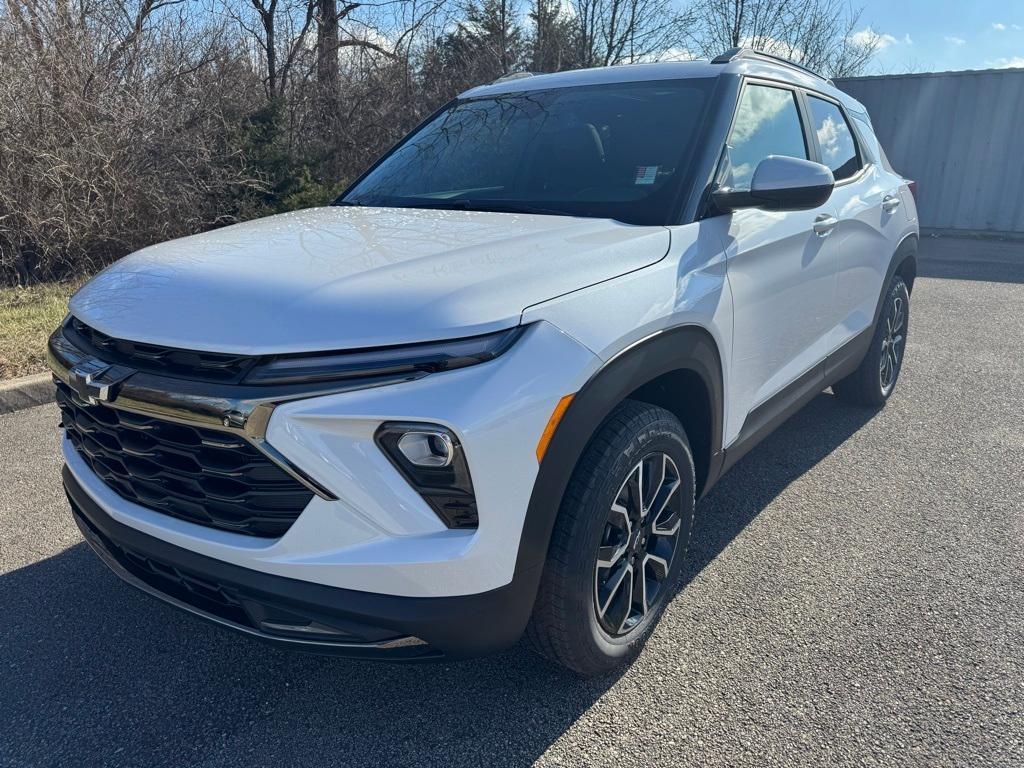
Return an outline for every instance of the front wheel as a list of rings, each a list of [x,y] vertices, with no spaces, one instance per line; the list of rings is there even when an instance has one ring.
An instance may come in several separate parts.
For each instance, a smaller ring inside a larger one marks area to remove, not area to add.
[[[849,402],[865,405],[880,406],[885,403],[894,390],[903,365],[909,321],[909,291],[902,277],[895,275],[890,283],[870,347],[858,369],[832,387],[837,396]]]
[[[575,470],[558,515],[528,635],[537,651],[583,676],[601,675],[630,660],[639,652],[678,586],[693,519],[695,478],[693,460],[686,434],[678,419],[663,408],[630,400],[618,407],[595,435]]]

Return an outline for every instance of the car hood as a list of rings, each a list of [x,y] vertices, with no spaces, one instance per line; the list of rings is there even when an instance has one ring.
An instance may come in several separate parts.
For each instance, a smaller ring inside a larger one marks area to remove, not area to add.
[[[436,340],[484,333],[516,325],[526,306],[624,274],[662,259],[668,250],[670,234],[665,227],[639,227],[602,219],[464,211],[343,207],[324,207],[277,215],[151,246],[122,259],[92,279],[70,301],[71,312],[83,322],[113,337],[193,350],[262,354],[367,347]]]

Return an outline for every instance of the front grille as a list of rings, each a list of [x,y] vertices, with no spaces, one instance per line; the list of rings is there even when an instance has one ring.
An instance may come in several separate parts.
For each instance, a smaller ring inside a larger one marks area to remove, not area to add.
[[[201,577],[183,571],[175,566],[142,555],[113,542],[101,533],[96,527],[81,511],[69,496],[69,501],[83,532],[90,534],[94,545],[98,545],[123,568],[133,576],[159,592],[213,616],[241,625],[255,628],[239,597],[232,591]]]
[[[93,472],[123,498],[160,512],[203,525],[260,537],[278,537],[284,534],[312,498],[313,493],[271,461],[247,441],[231,434],[162,420],[101,405],[88,405],[63,383],[57,383],[57,401],[62,413],[62,424],[71,443]]]
[[[239,383],[258,360],[257,357],[178,349],[114,338],[92,328],[76,318],[71,317],[63,329],[64,336],[78,348],[88,352],[109,363],[126,364],[137,370],[160,375],[199,381],[226,383]]]
[[[156,597],[175,601],[208,617],[228,622],[237,628],[251,630],[267,637],[317,643],[321,651],[335,644],[337,649],[357,655],[382,653],[391,658],[404,659],[437,656],[438,652],[421,642],[401,643],[415,639],[391,629],[363,623],[360,618],[343,616],[344,606],[325,606],[324,613],[303,602],[294,602],[290,597],[226,580],[222,580],[136,548],[126,541],[110,538],[76,501],[73,493],[69,492],[68,499],[76,522],[85,538],[105,563],[123,578],[132,577]]]

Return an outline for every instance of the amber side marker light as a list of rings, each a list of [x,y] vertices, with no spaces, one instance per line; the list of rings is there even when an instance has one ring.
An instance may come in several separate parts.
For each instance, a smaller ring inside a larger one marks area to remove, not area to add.
[[[560,422],[569,406],[574,398],[574,394],[570,394],[561,398],[555,407],[537,445],[536,454],[539,463],[542,461],[551,440]]]

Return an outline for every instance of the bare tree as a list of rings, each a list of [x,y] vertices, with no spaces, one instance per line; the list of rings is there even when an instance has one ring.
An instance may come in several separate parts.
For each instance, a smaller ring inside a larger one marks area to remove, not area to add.
[[[272,98],[280,97],[287,87],[292,68],[304,47],[314,19],[315,4],[313,0],[249,0],[245,3],[229,2],[224,3],[224,11],[254,40],[264,59],[266,88],[268,96]],[[247,8],[255,13],[258,26],[253,22]]]
[[[739,46],[748,41],[769,41],[781,39],[789,6],[796,2],[804,2],[804,0],[708,0],[696,6],[696,38],[697,48],[702,55],[711,58],[727,49]]]
[[[880,37],[875,34],[853,35],[863,10],[849,6],[844,0],[705,0],[695,6],[696,20],[693,39],[694,50],[710,58],[729,48],[746,46],[789,58],[811,68],[833,76],[850,75],[862,71],[875,55]]]
[[[528,15],[533,24],[533,35],[530,44],[530,70],[534,72],[555,72],[566,68],[573,59],[572,47],[574,26],[572,17],[566,14],[559,0],[535,0]]]
[[[355,13],[360,9],[378,9],[402,0],[392,0],[379,3],[351,2],[344,2],[339,5],[338,0],[314,0],[317,8],[317,67],[318,79],[322,88],[327,91],[335,91],[340,80],[340,70],[339,51],[344,48],[359,48],[369,50],[389,58],[395,58],[395,53],[371,38],[376,31],[368,20],[355,20]],[[356,34],[346,27],[346,22],[354,20],[363,34]]]
[[[262,181],[239,153],[225,147],[225,128],[240,118],[258,83],[250,78],[247,67],[217,30],[210,29],[185,6],[144,2],[129,6],[109,0],[95,0],[72,7],[67,3],[9,2],[0,17],[0,170],[0,280],[25,282],[87,271],[132,248],[246,215],[246,196],[261,189]]]
[[[575,22],[575,65],[589,67],[611,65],[649,60],[682,43],[692,20],[691,12],[681,10],[670,0],[571,0]]]
[[[684,44],[688,19],[674,0],[159,0],[0,0],[0,282],[41,280],[90,271],[131,250],[153,242],[266,213],[327,203],[358,173],[417,122],[464,89],[517,69],[551,70],[652,60]]]
[[[433,93],[450,97],[461,90],[527,67],[529,48],[525,33],[519,22],[519,5],[513,0],[471,0],[462,9],[461,16],[430,44],[424,54],[420,78],[422,85]]]

